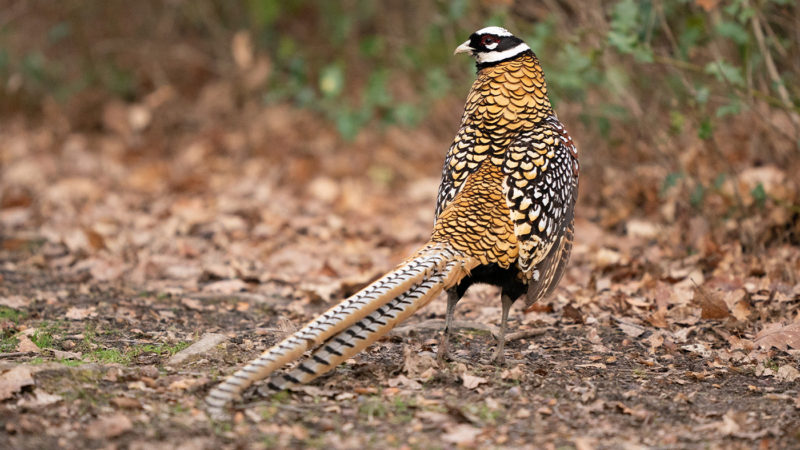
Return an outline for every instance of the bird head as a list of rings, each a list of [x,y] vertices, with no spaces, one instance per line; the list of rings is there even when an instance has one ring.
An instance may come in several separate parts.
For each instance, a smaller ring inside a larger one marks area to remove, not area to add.
[[[455,49],[454,54],[467,53],[474,57],[479,68],[490,66],[500,62],[512,59],[525,52],[530,51],[530,47],[521,40],[502,27],[491,26],[479,30],[473,33],[468,40]]]

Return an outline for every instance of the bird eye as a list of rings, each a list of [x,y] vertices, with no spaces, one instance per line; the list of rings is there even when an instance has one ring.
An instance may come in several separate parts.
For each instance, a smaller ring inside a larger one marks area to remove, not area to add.
[[[492,35],[483,35],[481,39],[481,43],[484,47],[489,45],[498,43],[500,39],[496,36]]]

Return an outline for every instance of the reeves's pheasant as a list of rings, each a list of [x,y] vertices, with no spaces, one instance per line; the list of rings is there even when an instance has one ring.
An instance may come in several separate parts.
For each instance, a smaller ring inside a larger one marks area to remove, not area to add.
[[[502,316],[495,361],[502,361],[507,315],[513,302],[523,296],[527,306],[552,293],[563,274],[572,248],[574,207],[577,195],[579,168],[576,147],[550,105],[542,67],[528,45],[501,27],[487,27],[474,33],[454,53],[470,53],[477,62],[477,77],[469,93],[458,132],[445,158],[431,239],[402,264],[361,291],[338,304],[242,368],[211,391],[206,399],[211,415],[223,415],[223,408],[253,382],[263,379],[290,362],[301,359],[306,351],[312,350],[291,372],[273,375],[268,385],[276,389],[312,380],[362,350],[442,292],[447,291],[446,329],[439,348],[439,357],[446,356],[455,305],[473,283],[487,283],[501,287]]]

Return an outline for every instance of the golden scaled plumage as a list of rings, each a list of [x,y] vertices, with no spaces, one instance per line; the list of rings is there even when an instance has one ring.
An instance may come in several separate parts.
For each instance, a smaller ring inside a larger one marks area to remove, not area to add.
[[[487,158],[495,165],[502,166],[505,151],[520,130],[528,127],[552,114],[543,73],[536,56],[530,53],[519,58],[480,70],[466,102],[461,126],[447,154],[436,212],[436,218],[455,196],[468,176]]]
[[[477,260],[483,265],[496,263],[503,267],[509,267],[517,257],[517,241],[503,194],[503,181],[505,177],[500,167],[492,164],[483,164],[479,170],[470,176],[456,197],[438,218],[431,241],[449,243],[452,247]]]
[[[504,268],[516,265],[523,279],[537,281],[541,274],[552,272],[543,266],[540,274],[536,267],[553,250],[557,253],[569,252],[571,245],[560,241],[571,238],[573,207],[577,190],[577,155],[573,143],[558,121],[547,97],[547,88],[538,59],[531,51],[518,57],[480,70],[468,96],[461,126],[446,156],[439,193],[433,239],[451,244],[485,264],[495,263]],[[492,227],[484,224],[490,216]],[[547,260],[561,261],[559,257]]]

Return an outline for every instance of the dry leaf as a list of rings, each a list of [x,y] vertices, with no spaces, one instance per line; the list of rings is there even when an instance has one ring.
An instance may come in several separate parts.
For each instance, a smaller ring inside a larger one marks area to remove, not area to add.
[[[602,338],[595,327],[593,327],[588,330],[587,335],[587,339],[590,343],[595,344],[602,344]]]
[[[84,308],[74,307],[70,307],[67,311],[65,315],[66,318],[72,320],[82,320],[88,317],[96,315],[95,311],[96,307]]]
[[[121,261],[117,261],[98,258],[94,258],[89,260],[85,260],[83,264],[79,264],[78,266],[85,264],[88,268],[90,273],[95,280],[100,281],[109,281],[114,280],[120,277],[125,273],[126,267]]]
[[[523,378],[524,374],[523,368],[519,364],[510,369],[504,369],[501,374],[501,379],[521,380]]]
[[[189,309],[199,311],[203,311],[205,308],[203,304],[199,301],[195,299],[185,297],[180,300],[180,303]]]
[[[537,302],[528,307],[524,312],[527,314],[532,312],[539,313],[543,313],[545,314],[553,312],[552,304],[548,303]]]
[[[631,237],[650,240],[655,238],[662,233],[662,226],[657,223],[640,219],[632,218],[626,222],[626,234]]]
[[[659,309],[649,316],[647,320],[652,326],[660,328],[667,328],[668,324],[666,320],[666,309]]]
[[[597,446],[597,440],[590,437],[577,437],[573,439],[573,443],[575,446],[576,450],[594,450]]]
[[[404,353],[403,372],[412,378],[417,379],[421,378],[423,373],[432,368],[437,367],[437,362],[433,357],[425,353],[421,353],[416,351],[412,351],[409,345],[403,349]]]
[[[182,391],[190,388],[196,384],[197,380],[190,378],[183,378],[178,380],[171,382],[167,388],[168,391]]]
[[[794,367],[787,364],[780,367],[779,368],[776,374],[776,378],[782,381],[793,382],[800,376],[800,371]]]
[[[316,386],[306,385],[300,385],[290,388],[294,392],[302,392],[313,397],[328,397],[333,398],[337,392],[336,391],[324,389]]]
[[[465,373],[462,376],[462,382],[465,387],[469,389],[475,389],[479,385],[487,382],[487,379],[480,377],[475,376]]]
[[[110,402],[119,408],[128,409],[141,409],[142,407],[140,401],[134,398],[126,397],[115,397],[110,400]]]
[[[569,303],[564,306],[563,310],[563,314],[566,318],[570,319],[576,323],[582,324],[584,323],[584,319],[583,315],[580,311]]]
[[[646,420],[651,414],[647,411],[641,408],[631,408],[627,406],[621,402],[616,402],[615,405],[619,411],[623,413],[623,414],[627,414],[637,418],[641,420]]]
[[[719,425],[718,431],[723,435],[731,435],[740,431],[742,427],[739,425],[739,421],[746,418],[742,417],[743,413],[738,413],[730,409],[723,417],[723,421]]]
[[[721,320],[726,318],[730,315],[727,304],[713,292],[700,287],[695,298],[700,303],[701,311],[701,319]]]
[[[415,413],[415,417],[420,420],[427,424],[436,425],[440,425],[449,422],[452,418],[447,414],[439,412],[426,410],[419,410]]]
[[[87,242],[90,248],[95,251],[103,249],[106,245],[103,237],[97,232],[90,228],[83,228],[83,233],[85,234]]]
[[[705,358],[708,358],[712,356],[712,352],[704,344],[700,343],[694,343],[696,344],[685,345],[680,348]]]
[[[248,286],[245,282],[239,279],[232,279],[230,280],[223,280],[211,283],[203,287],[202,291],[207,292],[223,294],[232,294],[238,292],[246,291]]]
[[[455,444],[475,444],[475,439],[481,434],[482,430],[467,424],[459,424],[449,429],[447,433],[442,436],[442,440]]]
[[[34,393],[34,399],[29,399],[25,398],[20,400],[17,404],[19,406],[30,408],[46,406],[54,404],[62,400],[62,396],[50,394],[40,389],[36,389]]]
[[[127,416],[121,413],[117,413],[110,416],[102,417],[89,424],[86,429],[86,434],[89,438],[96,439],[106,439],[118,436],[132,429],[133,428],[133,424]]]
[[[622,259],[622,255],[617,251],[604,247],[595,252],[594,257],[594,262],[599,268],[603,268],[618,264]]]
[[[333,301],[341,296],[343,283],[339,280],[330,282],[324,283],[307,283],[299,287],[302,292],[309,296],[312,301],[320,301],[326,303]]]
[[[746,421],[746,413],[742,412],[737,412],[733,410],[728,410],[723,417],[721,421],[714,422],[697,427],[694,431],[701,432],[712,430],[716,431],[722,435],[727,436],[741,432],[741,427],[739,423]]]
[[[34,379],[32,378],[30,368],[23,366],[17,366],[0,376],[0,401],[8,399],[23,388],[34,384]]]
[[[60,359],[80,359],[82,355],[78,352],[74,352],[64,351],[53,349],[53,354],[55,358]]]
[[[619,321],[617,325],[625,334],[631,337],[637,337],[643,334],[645,331],[644,327],[638,325],[623,321]]]
[[[36,353],[40,352],[40,348],[34,343],[24,334],[19,334],[18,340],[17,351],[22,352],[36,352]]]
[[[219,344],[227,340],[227,337],[223,335],[214,333],[205,333],[199,340],[188,347],[182,350],[171,357],[168,362],[169,365],[177,365],[182,363],[190,357],[199,354],[205,353]]]
[[[251,305],[247,302],[237,302],[235,309],[236,311],[241,312],[245,312],[249,310]]]
[[[780,350],[786,351],[790,347],[796,349],[800,349],[800,322],[796,322],[785,326],[779,323],[775,323],[768,325],[756,335],[754,342],[762,348],[767,349],[774,347]]]
[[[0,306],[5,306],[14,309],[19,309],[25,307],[29,305],[31,300],[25,297],[17,295],[11,296],[0,296]]]
[[[418,390],[422,388],[422,384],[414,380],[408,378],[404,375],[401,374],[396,377],[387,380],[387,384],[391,387],[398,387],[398,386],[413,390]]]
[[[655,332],[644,341],[649,344],[651,353],[655,352],[655,350],[662,346],[664,342],[664,335],[660,332]]]
[[[749,351],[753,350],[755,344],[750,340],[746,339],[742,339],[734,335],[730,335],[727,339],[730,346],[730,350],[742,350]]]

